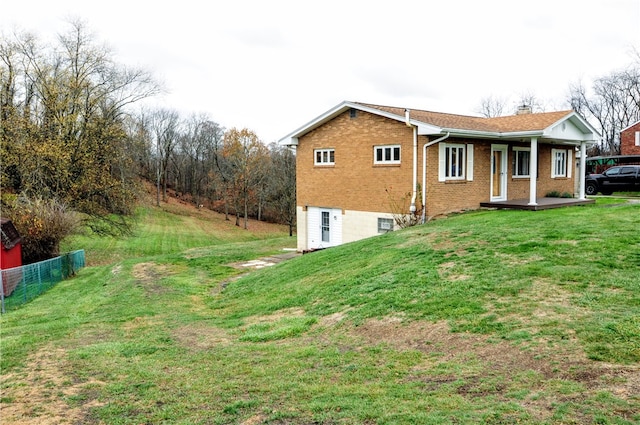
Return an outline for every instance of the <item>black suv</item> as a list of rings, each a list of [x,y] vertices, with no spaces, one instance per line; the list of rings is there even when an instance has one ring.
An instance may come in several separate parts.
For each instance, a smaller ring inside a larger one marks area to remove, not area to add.
[[[615,191],[640,191],[640,165],[625,165],[621,166],[615,166],[608,169],[601,174],[591,174],[586,177],[586,184],[585,191],[587,195],[594,195],[600,192],[605,195],[609,195]]]

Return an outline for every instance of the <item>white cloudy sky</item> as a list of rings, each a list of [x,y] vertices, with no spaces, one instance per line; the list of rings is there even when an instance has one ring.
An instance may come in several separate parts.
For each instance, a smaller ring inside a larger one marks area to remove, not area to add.
[[[514,99],[527,92],[546,102],[547,109],[564,109],[569,85],[578,81],[587,82],[633,63],[633,49],[640,49],[640,0],[459,0],[437,1],[322,0],[313,2],[300,0],[185,0],[168,2],[140,0],[114,0],[98,2],[83,0],[29,0],[5,2],[0,10],[0,28],[5,36],[17,28],[30,31],[45,39],[65,31],[67,18],[82,18],[98,39],[111,47],[121,62],[145,68],[166,84],[169,94],[157,99],[158,106],[175,108],[185,115],[204,112],[224,127],[249,127],[268,143],[277,140],[344,100],[356,101],[463,114],[475,114],[482,99],[490,96]]]

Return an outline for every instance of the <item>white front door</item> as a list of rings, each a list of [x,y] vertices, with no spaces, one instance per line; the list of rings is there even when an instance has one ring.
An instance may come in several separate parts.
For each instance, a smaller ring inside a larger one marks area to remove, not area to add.
[[[507,166],[508,150],[507,145],[491,145],[491,194],[490,201],[503,201],[507,199]]]

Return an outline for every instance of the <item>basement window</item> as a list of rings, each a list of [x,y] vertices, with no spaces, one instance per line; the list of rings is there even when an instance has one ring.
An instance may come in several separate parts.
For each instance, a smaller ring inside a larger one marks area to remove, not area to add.
[[[394,230],[394,220],[390,218],[378,218],[378,233],[386,233]]]

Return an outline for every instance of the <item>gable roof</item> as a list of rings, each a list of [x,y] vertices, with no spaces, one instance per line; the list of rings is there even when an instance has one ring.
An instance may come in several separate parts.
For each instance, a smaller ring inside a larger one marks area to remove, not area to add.
[[[287,145],[297,145],[297,139],[349,109],[356,109],[404,122],[408,121],[412,125],[418,128],[418,134],[435,136],[448,133],[455,136],[497,139],[515,139],[525,137],[538,137],[551,139],[570,144],[576,144],[582,141],[593,142],[599,138],[598,132],[585,120],[572,110],[540,113],[533,113],[490,118],[452,114],[422,110],[410,110],[405,108],[346,101],[333,108],[281,139],[279,143]],[[574,131],[564,133],[568,122]],[[556,130],[561,124],[565,124],[560,132]]]

